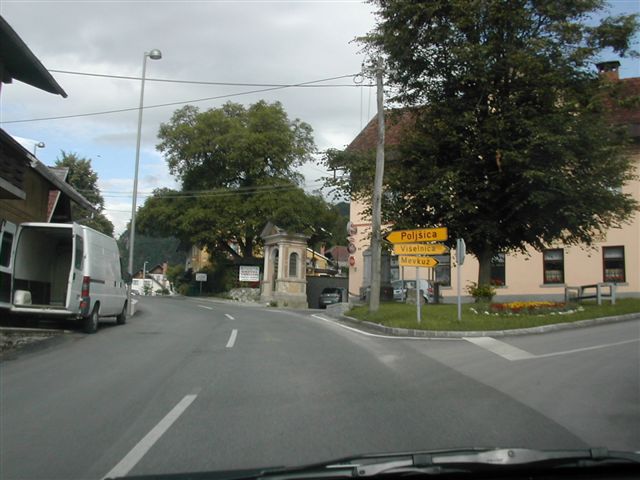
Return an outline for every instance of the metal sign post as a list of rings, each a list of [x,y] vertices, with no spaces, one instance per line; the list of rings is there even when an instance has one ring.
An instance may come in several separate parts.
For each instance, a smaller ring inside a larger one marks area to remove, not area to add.
[[[456,244],[456,260],[457,264],[456,268],[457,272],[457,318],[460,323],[461,320],[461,273],[462,267],[466,253],[466,245],[463,239],[458,238]]]
[[[438,264],[438,260],[432,257],[419,255],[441,255],[449,252],[449,248],[445,245],[433,243],[440,241],[446,241],[448,237],[448,230],[445,226],[435,228],[423,228],[419,229],[391,231],[385,236],[385,240],[393,244],[393,253],[399,255],[398,263],[402,270],[401,278],[402,290],[404,295],[404,267],[415,267],[416,271],[416,305],[417,323],[421,324],[421,293],[419,268],[435,268]],[[427,284],[433,285],[435,280],[435,273],[432,271],[427,274]],[[428,289],[424,293],[428,297]]]
[[[197,282],[199,282],[200,297],[202,294],[202,284],[207,281],[207,274],[205,273],[196,273],[195,278]]]
[[[416,294],[417,316],[417,321],[419,325],[421,322],[421,309],[420,298],[419,271],[419,267],[416,267]]]

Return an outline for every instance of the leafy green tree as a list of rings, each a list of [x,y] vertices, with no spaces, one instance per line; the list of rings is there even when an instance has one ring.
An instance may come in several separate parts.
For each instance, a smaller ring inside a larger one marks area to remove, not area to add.
[[[280,102],[271,104],[261,101],[246,108],[239,104],[228,102],[220,108],[200,112],[198,108],[188,105],[174,112],[170,122],[161,126],[158,135],[161,141],[156,148],[166,157],[170,172],[178,177],[184,190],[202,189],[259,187],[264,179],[288,179],[297,181],[301,178],[294,168],[312,159],[311,155],[315,149],[311,126],[297,119],[290,121]]]
[[[75,153],[68,153],[61,150],[61,155],[56,161],[55,166],[69,169],[67,180],[68,183],[93,205],[97,212],[92,212],[75,204],[72,204],[72,218],[78,223],[88,226],[108,235],[113,237],[114,227],[110,220],[103,214],[104,208],[104,199],[97,184],[98,178],[97,174],[92,168],[90,159],[82,158]]]
[[[309,234],[310,244],[315,246],[322,242],[329,244],[335,243],[336,232],[344,229],[345,222],[336,207],[329,204],[319,195],[311,195],[289,180],[272,180],[268,188],[249,190],[222,190],[203,192],[197,195],[164,189],[155,191],[138,212],[137,223],[142,232],[159,236],[171,233],[177,236],[184,245],[194,244],[206,247],[213,254],[218,253],[236,258],[252,258],[261,240],[259,236],[266,223],[270,221],[287,230]]]
[[[597,234],[628,220],[639,205],[618,188],[633,177],[632,159],[626,154],[624,134],[607,120],[606,105],[616,85],[600,80],[591,66],[599,53],[607,47],[621,55],[638,55],[629,49],[631,38],[638,30],[637,16],[606,17],[593,27],[586,24],[591,15],[604,7],[604,2],[595,0],[500,1],[435,0],[426,2],[376,0],[378,24],[362,41],[369,53],[385,57],[389,82],[396,94],[393,100],[406,107],[401,123],[407,126],[399,146],[390,152],[385,170],[386,193],[383,212],[397,227],[448,226],[451,238],[464,237],[468,251],[478,258],[480,266],[478,285],[489,285],[491,258],[498,252],[523,251],[529,246],[540,249],[556,240],[568,244],[591,243]],[[366,189],[371,187],[371,152],[332,152],[326,158],[330,166],[345,166],[351,174],[350,185],[333,185],[366,198]]]
[[[253,256],[260,241],[259,235],[268,220],[284,228],[311,234],[313,243],[327,237],[338,220],[338,213],[319,196],[306,194],[299,186],[301,176],[295,169],[310,159],[315,149],[311,126],[299,120],[290,120],[280,103],[269,104],[261,101],[248,107],[233,103],[228,103],[219,108],[200,112],[196,107],[186,106],[176,111],[169,122],[160,126],[158,150],[164,154],[171,172],[182,184],[182,191],[162,189],[155,192],[140,210],[137,221],[141,231],[156,235],[175,235],[183,244],[205,246],[213,254],[231,255],[235,258]]]

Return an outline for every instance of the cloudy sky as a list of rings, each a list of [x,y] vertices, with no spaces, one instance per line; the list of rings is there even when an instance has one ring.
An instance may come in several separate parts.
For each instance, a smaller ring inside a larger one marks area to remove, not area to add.
[[[130,217],[140,80],[75,75],[58,71],[141,77],[143,52],[157,48],[163,52],[161,61],[147,60],[147,78],[211,82],[290,85],[359,73],[363,58],[352,39],[369,31],[375,23],[371,5],[358,1],[162,1],[127,0],[93,1],[1,0],[0,13],[47,68],[69,96],[65,99],[17,82],[2,87],[0,122],[6,131],[20,140],[31,152],[35,142],[45,142],[45,148],[36,150],[38,158],[51,166],[64,150],[91,159],[106,201],[106,213],[120,233]],[[350,77],[321,83],[333,87],[293,88],[215,98],[256,90],[264,87],[184,84],[148,81],[145,87],[145,107],[180,102],[196,105],[202,109],[215,108],[230,100],[248,105],[262,99],[281,102],[291,118],[298,118],[312,125],[318,149],[344,148],[374,113],[375,93],[372,88],[357,86]],[[140,204],[155,187],[176,186],[155,146],[159,124],[168,121],[178,104],[144,110],[139,192]],[[308,190],[319,188],[319,178],[325,174],[318,165],[308,165],[302,169]],[[612,1],[612,13],[640,11],[637,0]],[[624,61],[621,77],[640,76],[639,62]],[[36,119],[102,112],[130,108],[125,112],[42,120]]]

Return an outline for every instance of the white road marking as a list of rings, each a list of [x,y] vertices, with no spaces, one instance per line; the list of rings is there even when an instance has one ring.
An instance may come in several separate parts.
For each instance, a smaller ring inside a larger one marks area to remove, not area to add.
[[[185,396],[146,436],[136,444],[132,450],[108,473],[102,478],[110,478],[123,477],[128,474],[131,470],[143,457],[189,406],[194,401],[197,396],[196,394],[191,394]]]
[[[555,352],[544,354],[535,355],[535,358],[545,358],[549,357],[565,355],[575,353],[586,351],[594,350],[616,346],[626,344],[632,343],[640,341],[640,339],[631,339],[618,342],[597,345],[588,347],[584,347],[570,350]]]
[[[443,340],[456,341],[465,340],[492,352],[502,357],[511,361],[516,361],[551,357],[611,347],[636,342],[640,342],[640,339],[632,339],[618,342],[585,347],[569,350],[536,355],[503,342],[490,337],[476,337],[446,338],[393,336],[376,334],[360,330],[325,318],[315,313],[310,316],[344,329],[358,333],[366,336],[387,339],[414,340]]]
[[[230,320],[234,320],[234,317],[229,314],[225,314],[226,317]]]
[[[532,359],[546,358],[565,355],[606,348],[632,343],[639,342],[640,339],[631,339],[622,341],[579,348],[543,354],[533,354],[513,346],[490,337],[465,337],[464,339],[474,344],[492,352],[508,360],[513,361]]]
[[[208,306],[200,305],[198,305],[199,307],[210,310],[213,310],[213,308]]]
[[[325,318],[321,316],[316,314],[312,314],[311,317],[315,318],[339,327],[344,329],[358,333],[366,336],[378,338],[391,339],[409,340],[430,341],[436,340],[441,341],[458,341],[463,340],[460,338],[453,338],[441,337],[443,338],[435,337],[419,337],[399,336],[395,336],[376,334],[368,332],[347,326]]]
[[[506,359],[511,361],[535,358],[535,355],[491,337],[462,337],[467,341],[481,347]]]
[[[237,329],[233,329],[231,333],[230,337],[227,343],[226,348],[231,348],[234,346],[237,336]]]

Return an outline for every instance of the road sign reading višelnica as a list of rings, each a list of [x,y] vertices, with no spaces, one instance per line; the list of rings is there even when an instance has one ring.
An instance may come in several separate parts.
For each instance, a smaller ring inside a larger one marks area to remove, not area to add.
[[[397,255],[443,255],[449,253],[449,247],[442,244],[420,243],[405,244],[405,243],[393,244],[393,253]]]

